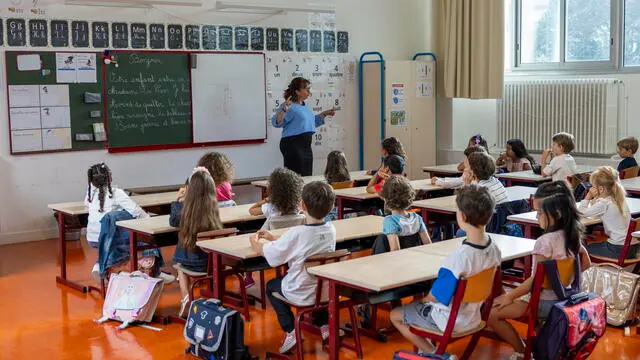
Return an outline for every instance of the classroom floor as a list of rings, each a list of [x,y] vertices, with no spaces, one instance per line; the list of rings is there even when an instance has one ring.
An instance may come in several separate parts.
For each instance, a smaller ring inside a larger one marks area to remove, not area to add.
[[[102,300],[95,294],[85,295],[59,286],[54,282],[57,272],[57,242],[52,240],[0,246],[0,360],[45,358],[50,359],[186,359],[191,357],[184,354],[185,343],[180,325],[174,324],[166,326],[152,324],[163,329],[159,332],[139,327],[132,327],[124,331],[115,331],[116,322],[111,322],[101,325],[95,324],[92,320],[101,317]],[[251,314],[253,320],[246,324],[246,341],[254,354],[263,357],[266,350],[275,351],[279,347],[282,335],[273,312],[254,309]],[[640,335],[625,338],[621,329],[609,328],[591,359],[619,359],[623,360],[640,359]],[[72,279],[90,279],[89,271],[95,260],[97,253],[83,242],[69,242],[70,252],[70,274]],[[398,333],[393,333],[386,344],[363,338],[364,359],[391,359],[395,350],[412,348]],[[494,341],[481,340],[471,359],[508,359],[511,353],[509,347]],[[328,359],[318,337],[307,333],[305,344],[305,359]],[[179,290],[177,284],[166,287],[158,309],[164,313],[178,308]],[[447,351],[460,355],[468,342],[464,340],[449,347]],[[356,359],[355,353],[342,349],[341,359]],[[170,259],[173,248],[164,248],[165,258]],[[382,316],[388,319],[388,315],[382,311]]]

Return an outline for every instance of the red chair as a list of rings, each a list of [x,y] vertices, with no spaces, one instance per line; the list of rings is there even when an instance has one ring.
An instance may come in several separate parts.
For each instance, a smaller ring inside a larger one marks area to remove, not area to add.
[[[636,166],[634,167],[628,168],[619,172],[619,178],[622,179],[626,179],[633,178],[639,176],[640,168],[640,166]]]
[[[589,255],[593,263],[610,263],[615,264],[621,267],[625,267],[636,264],[635,265],[633,272],[637,274],[640,269],[640,257],[627,259],[631,246],[640,244],[640,241],[633,238],[632,233],[636,231],[640,231],[640,218],[636,218],[631,220],[629,224],[628,229],[623,248],[618,258],[613,258],[590,254]]]
[[[499,266],[497,266],[483,271],[466,279],[461,279],[458,283],[454,297],[451,303],[451,309],[448,321],[444,333],[438,330],[428,329],[412,326],[409,330],[415,334],[434,341],[438,343],[436,354],[443,354],[449,344],[462,338],[473,334],[473,336],[461,358],[463,360],[468,359],[473,351],[479,339],[481,331],[486,327],[488,318],[492,307],[494,295],[499,293],[501,284]],[[484,307],[482,311],[482,321],[476,328],[461,332],[454,332],[455,322],[461,303],[471,303],[484,302]]]
[[[278,293],[272,294],[281,300],[286,302],[294,309],[296,313],[294,329],[296,338],[296,355],[298,360],[302,360],[304,356],[303,347],[302,330],[317,334],[321,334],[320,329],[306,320],[313,312],[320,310],[328,310],[328,304],[322,297],[323,280],[318,278],[316,290],[316,296],[314,305],[306,306],[300,306],[292,303]],[[350,301],[340,303],[341,308],[347,307],[353,331],[354,344],[342,343],[340,345],[355,351],[359,359],[362,359],[363,355],[357,324],[357,318],[354,303]],[[349,256],[350,252],[347,249],[313,256],[305,260],[306,267],[316,266],[338,261]],[[267,352],[265,356],[266,359],[276,359],[289,360],[290,357],[283,354]]]

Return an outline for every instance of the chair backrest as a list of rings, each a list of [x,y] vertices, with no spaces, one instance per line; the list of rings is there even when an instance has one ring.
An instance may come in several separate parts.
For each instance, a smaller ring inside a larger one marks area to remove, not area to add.
[[[558,271],[562,285],[567,286],[571,285],[574,275],[575,258],[567,258],[562,260],[556,260]],[[543,286],[544,289],[552,289],[551,280],[545,275]]]
[[[577,174],[567,177],[567,181],[569,182],[571,188],[576,188],[580,183],[584,182],[589,181],[590,173],[591,172],[584,172],[586,173],[581,173]]]
[[[238,230],[235,228],[224,228],[226,229],[215,230],[197,233],[197,240],[205,240],[218,238],[223,237],[231,236],[237,234]]]
[[[496,268],[492,267],[474,275],[466,279],[466,287],[462,302],[471,303],[483,302],[491,295],[492,285],[495,276]]]
[[[494,213],[489,222],[485,227],[486,231],[490,233],[501,233],[502,227],[508,222],[507,218],[508,216],[528,212],[530,211],[532,207],[527,200],[522,199],[507,202],[496,205]]]
[[[305,224],[306,220],[306,216],[303,214],[298,214],[294,215],[275,216],[267,219],[268,227],[269,230],[273,230],[290,227],[297,226]]]
[[[372,246],[372,255],[390,252],[390,245],[387,236],[384,234],[379,234],[376,238]],[[423,245],[422,240],[419,233],[412,234],[414,235],[400,236],[398,237],[401,250],[402,249]]]
[[[334,190],[341,189],[350,188],[354,187],[355,182],[353,181],[343,181],[341,182],[335,182],[330,184]]]
[[[343,249],[325,253],[318,254],[308,257],[305,261],[305,268],[323,265],[330,263],[338,262],[342,259],[350,256],[351,252],[347,249]],[[323,278],[318,278],[316,289],[315,305],[318,306],[321,304],[322,300]]]
[[[625,261],[627,257],[629,251],[635,240],[632,236],[633,232],[640,231],[640,218],[632,218],[629,224],[627,233],[623,247],[617,260],[617,265],[624,266]]]
[[[633,178],[638,176],[640,171],[640,166],[637,166],[629,168],[620,171],[619,175],[620,179],[626,179]]]

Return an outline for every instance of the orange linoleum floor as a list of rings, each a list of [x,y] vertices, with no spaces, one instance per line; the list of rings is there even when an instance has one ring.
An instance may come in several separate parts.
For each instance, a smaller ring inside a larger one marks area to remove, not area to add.
[[[54,277],[58,273],[56,240],[0,246],[0,360],[27,359],[191,359],[183,353],[186,344],[183,339],[181,324],[153,325],[161,327],[163,331],[155,331],[139,327],[132,327],[124,331],[115,331],[116,322],[99,325],[92,320],[101,317],[102,300],[95,294],[82,294],[57,285]],[[264,358],[264,351],[276,351],[283,336],[272,309],[263,310],[251,308],[252,321],[245,325],[246,341],[254,354]],[[621,329],[608,328],[606,335],[600,342],[592,359],[640,360],[640,335],[625,338]],[[97,257],[97,250],[89,248],[84,240],[69,242],[69,278],[90,283],[90,270]],[[388,343],[380,343],[367,338],[363,339],[364,359],[391,359],[395,350],[412,348],[398,333],[390,334]],[[510,347],[494,341],[482,339],[471,359],[508,359],[511,353]],[[177,284],[166,287],[157,311],[163,313],[175,312],[178,308],[179,289]],[[318,337],[307,333],[305,343],[305,358],[309,360],[328,358]],[[450,346],[447,351],[460,355],[466,345],[466,339]],[[341,350],[340,359],[356,359],[355,354],[348,350]],[[171,259],[173,248],[164,248],[165,259]],[[383,325],[388,325],[388,313],[381,312]]]

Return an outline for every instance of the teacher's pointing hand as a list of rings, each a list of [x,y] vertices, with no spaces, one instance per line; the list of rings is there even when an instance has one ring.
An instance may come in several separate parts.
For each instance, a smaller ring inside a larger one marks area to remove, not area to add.
[[[334,116],[336,112],[336,110],[335,108],[331,108],[331,109],[323,111],[321,114],[323,117],[330,116]]]

